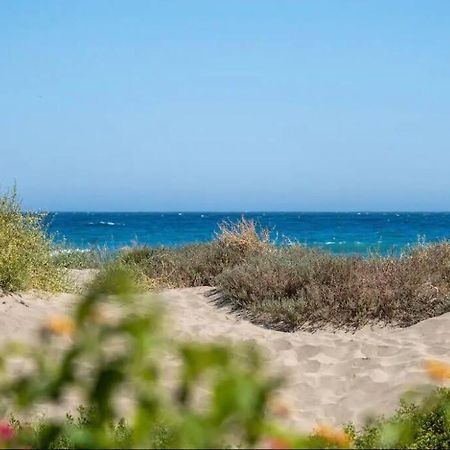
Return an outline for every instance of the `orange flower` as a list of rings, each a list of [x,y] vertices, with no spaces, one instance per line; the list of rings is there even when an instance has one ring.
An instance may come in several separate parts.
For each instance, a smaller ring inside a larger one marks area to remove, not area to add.
[[[48,330],[56,334],[70,336],[74,334],[75,328],[75,324],[73,320],[68,317],[64,316],[52,316],[46,326]]]
[[[435,360],[427,360],[424,365],[427,373],[433,380],[441,382],[450,380],[450,364],[441,361]]]
[[[341,448],[349,448],[352,442],[352,441],[349,435],[343,431],[327,425],[320,425],[314,429],[314,435],[318,437],[322,438],[331,443],[336,445]]]

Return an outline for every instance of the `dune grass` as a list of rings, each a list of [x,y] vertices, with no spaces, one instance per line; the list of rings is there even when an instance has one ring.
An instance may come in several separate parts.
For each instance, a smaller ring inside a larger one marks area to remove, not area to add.
[[[242,220],[237,223],[224,223],[220,225],[220,230],[215,239],[209,243],[194,244],[178,248],[163,248],[140,247],[123,252],[119,259],[124,264],[134,266],[159,287],[191,287],[215,284],[216,278],[226,269],[241,264],[250,257],[264,254],[270,245],[268,233],[264,230],[259,230],[253,221]]]
[[[372,255],[366,258],[351,256],[337,256],[326,252],[295,245],[276,246],[271,241],[267,230],[259,229],[254,222],[244,220],[236,224],[223,224],[215,240],[209,243],[192,245],[180,248],[138,248],[128,251],[120,257],[124,264],[134,266],[159,287],[187,287],[203,285],[215,286],[221,294],[222,302],[245,314],[254,322],[283,331],[329,327],[356,329],[370,323],[390,324],[403,327],[450,311],[450,244],[445,242],[428,246],[419,245],[398,257],[387,257]]]
[[[15,189],[0,196],[0,290],[8,292],[30,289],[53,291],[64,289],[66,285],[63,272],[53,259],[51,254],[52,243],[45,232],[43,224],[44,215],[40,214],[22,212]]]

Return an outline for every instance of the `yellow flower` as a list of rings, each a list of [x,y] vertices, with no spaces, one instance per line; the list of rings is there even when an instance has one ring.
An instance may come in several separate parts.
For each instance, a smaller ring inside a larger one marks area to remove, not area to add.
[[[351,438],[348,434],[343,431],[327,425],[318,425],[314,430],[314,435],[324,439],[330,443],[336,445],[341,448],[349,448],[352,442]]]
[[[445,381],[450,380],[450,364],[441,361],[435,360],[427,360],[424,365],[427,373],[433,380],[442,382]]]
[[[70,336],[74,334],[75,328],[75,324],[73,320],[68,317],[56,315],[56,316],[51,317],[46,326],[47,329],[52,332],[59,335],[63,335]]]

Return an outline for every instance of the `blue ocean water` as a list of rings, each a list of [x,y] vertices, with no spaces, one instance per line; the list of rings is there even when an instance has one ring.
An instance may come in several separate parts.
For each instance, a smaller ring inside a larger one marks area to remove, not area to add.
[[[323,248],[335,253],[367,255],[369,251],[378,251],[385,254],[391,252],[397,253],[409,245],[414,245],[420,240],[432,242],[450,239],[450,213],[305,213],[299,212],[279,213],[210,213],[206,212],[178,213],[134,213],[60,212],[49,214],[47,218],[49,232],[56,242],[64,242],[76,248],[86,248],[97,246],[115,249],[136,244],[177,246],[195,242],[204,242],[212,239],[218,230],[218,224],[224,220],[238,221],[243,215],[249,219],[253,219],[263,226],[271,229],[275,240],[280,243],[286,238],[304,245]]]

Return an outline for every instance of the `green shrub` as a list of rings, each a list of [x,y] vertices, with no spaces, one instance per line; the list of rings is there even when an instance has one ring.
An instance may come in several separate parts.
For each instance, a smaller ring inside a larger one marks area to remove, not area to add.
[[[450,388],[439,388],[426,395],[421,399],[406,399],[402,400],[400,409],[392,417],[385,419],[380,419],[368,425],[361,430],[357,432],[353,426],[348,426],[347,431],[352,438],[356,448],[400,448],[423,449],[450,449]]]
[[[61,289],[65,285],[63,273],[51,258],[51,241],[46,235],[42,225],[43,215],[22,212],[15,189],[0,196],[0,290],[7,291],[15,291],[27,289],[35,289],[52,291]]]
[[[67,413],[64,421],[64,425],[60,432],[56,434],[52,423],[43,418],[38,419],[32,423],[19,420],[12,414],[9,420],[9,424],[15,435],[13,442],[26,442],[34,448],[46,448],[59,449],[74,448],[75,442],[72,438],[72,434],[78,435],[82,435],[87,428],[91,428],[94,424],[96,420],[96,414],[95,410],[81,406],[77,408],[77,416]],[[113,437],[119,448],[125,448],[127,440],[129,442],[129,430],[123,420],[117,423],[108,425],[108,431]],[[154,447],[160,447],[157,443],[165,443],[164,436],[165,429],[162,425],[160,431],[161,437],[155,434],[155,443]]]

